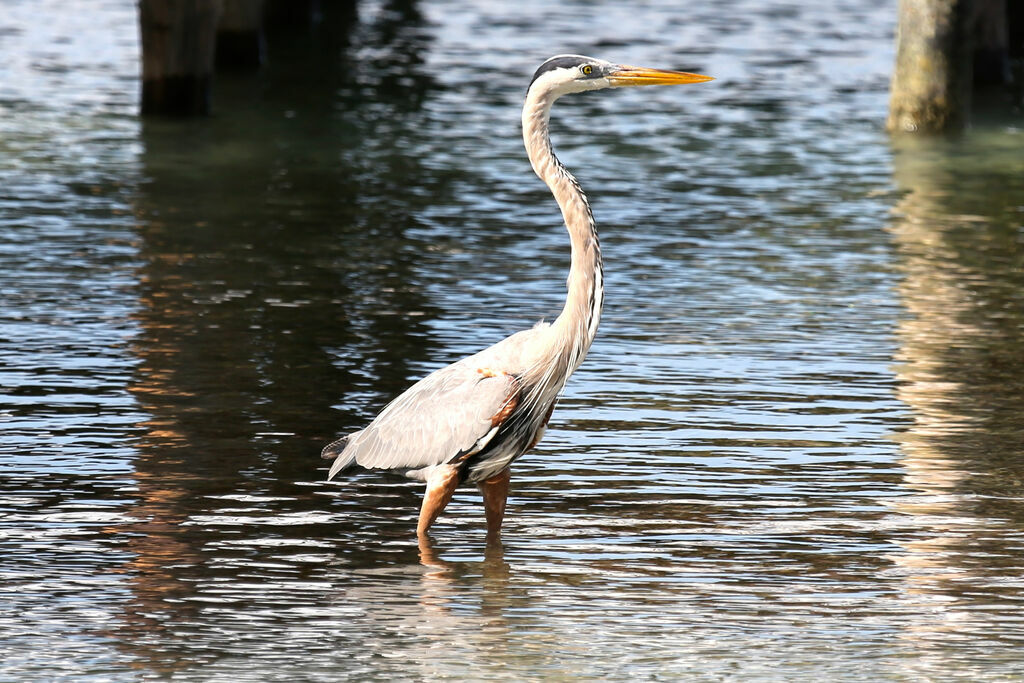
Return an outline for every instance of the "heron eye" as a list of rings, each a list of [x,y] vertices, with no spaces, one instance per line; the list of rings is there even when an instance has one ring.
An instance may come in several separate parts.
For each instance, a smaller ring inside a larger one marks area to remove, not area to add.
[[[583,65],[581,68],[582,73],[585,75],[591,75],[593,71],[593,67],[590,65]]]

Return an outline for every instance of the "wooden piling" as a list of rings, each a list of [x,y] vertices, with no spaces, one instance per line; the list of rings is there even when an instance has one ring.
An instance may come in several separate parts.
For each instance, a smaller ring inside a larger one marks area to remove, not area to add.
[[[887,129],[894,132],[901,131],[941,132],[961,128],[967,120],[971,83],[971,59],[968,28],[970,0],[900,0],[897,39],[896,63],[891,83],[890,106]]]
[[[896,64],[891,83],[890,108],[887,128],[894,132],[908,131],[939,132],[955,130],[966,125],[972,90],[988,86],[1008,86],[1013,79],[1011,65],[1024,55],[1024,0],[900,0]]]
[[[216,67],[249,69],[261,66],[265,62],[266,46],[263,28],[264,0],[223,0],[223,10],[218,27],[216,47]]]
[[[1024,60],[1024,3],[1019,0],[1011,0],[1007,5],[1008,54],[1011,60]]]
[[[270,29],[279,28],[307,28],[317,24],[321,21],[324,10],[320,0],[266,0],[265,18]],[[336,4],[355,6],[355,0],[328,0],[327,10],[331,10]]]
[[[210,113],[212,85],[217,26],[222,10],[222,0],[139,0],[139,10],[142,52],[142,114],[196,115]]]
[[[1010,82],[1009,32],[1010,22],[1006,0],[973,0],[970,20],[973,51],[973,85],[1002,85]],[[1021,0],[1010,0],[1016,4]]]

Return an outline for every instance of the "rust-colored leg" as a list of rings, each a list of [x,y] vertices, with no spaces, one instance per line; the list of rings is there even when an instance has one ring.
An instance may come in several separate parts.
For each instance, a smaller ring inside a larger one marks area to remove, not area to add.
[[[450,501],[459,482],[459,474],[457,468],[448,465],[435,468],[428,478],[426,491],[422,504],[418,522],[417,535],[423,536]]]
[[[503,520],[509,488],[510,478],[510,468],[506,468],[498,474],[479,483],[478,487],[483,495],[488,531],[488,537],[499,537]]]

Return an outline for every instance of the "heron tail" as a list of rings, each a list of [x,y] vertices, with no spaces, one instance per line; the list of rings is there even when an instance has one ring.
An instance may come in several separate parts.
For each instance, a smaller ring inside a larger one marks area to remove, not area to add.
[[[321,453],[321,458],[329,460],[334,460],[328,474],[327,480],[329,481],[340,472],[354,464],[355,460],[354,452],[346,456],[345,452],[349,444],[350,439],[356,434],[349,434],[338,439],[330,443],[324,447]]]

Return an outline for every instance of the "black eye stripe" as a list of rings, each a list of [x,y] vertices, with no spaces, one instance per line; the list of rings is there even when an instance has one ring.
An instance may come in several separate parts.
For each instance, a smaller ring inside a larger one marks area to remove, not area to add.
[[[586,57],[578,55],[562,55],[550,59],[541,65],[537,70],[531,80],[531,83],[546,72],[561,68],[576,68],[591,60]]]

